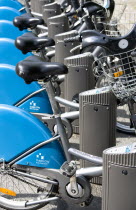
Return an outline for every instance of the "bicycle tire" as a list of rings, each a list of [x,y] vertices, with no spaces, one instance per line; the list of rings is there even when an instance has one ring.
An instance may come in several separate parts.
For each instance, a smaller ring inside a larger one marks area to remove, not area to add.
[[[122,123],[117,121],[116,127],[118,131],[129,134],[135,134],[135,129],[133,128],[130,127],[132,126],[125,124],[127,123],[123,122]],[[99,88],[103,86],[107,86],[107,85],[106,81],[102,82],[102,86],[101,83],[101,81],[106,78],[105,77],[103,74],[102,77],[101,75],[96,83],[96,88]],[[120,107],[119,105],[118,108]],[[118,116],[117,117],[118,119]]]

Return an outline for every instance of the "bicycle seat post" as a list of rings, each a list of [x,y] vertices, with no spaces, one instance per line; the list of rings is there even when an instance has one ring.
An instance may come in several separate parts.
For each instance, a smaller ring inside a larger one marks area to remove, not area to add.
[[[68,162],[72,161],[71,160],[71,156],[68,151],[68,150],[70,147],[66,132],[62,123],[61,116],[60,118],[61,112],[61,111],[60,107],[58,103],[55,99],[55,94],[53,86],[51,81],[49,81],[48,83],[47,81],[46,88],[50,102],[53,110],[54,116],[55,117],[58,130],[61,140],[65,154],[66,157]]]

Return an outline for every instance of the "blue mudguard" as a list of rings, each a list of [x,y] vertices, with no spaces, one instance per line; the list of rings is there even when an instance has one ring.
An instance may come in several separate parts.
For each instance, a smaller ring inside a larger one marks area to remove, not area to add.
[[[21,14],[19,11],[13,8],[7,7],[0,7],[0,20],[6,20],[13,21],[13,20],[16,16],[20,16]]]
[[[52,136],[50,131],[43,123],[33,116],[27,112],[19,108],[7,105],[0,105],[0,159],[4,159],[7,163],[11,161],[31,148],[41,142],[50,139]],[[18,164],[34,166],[39,167],[43,167],[59,169],[62,164],[64,163],[65,159],[65,157],[62,149],[58,141],[58,140],[55,141],[50,143],[19,161],[16,163]]]
[[[16,105],[18,102],[30,94],[40,89],[42,87],[36,82],[34,82],[29,85],[25,83],[23,79],[18,76],[15,71],[15,67],[13,66],[2,64],[0,66],[0,104]],[[51,106],[46,92],[45,91],[41,91],[43,92],[37,94],[30,99],[20,105],[20,109],[21,108],[29,112],[46,113],[51,114],[52,112]]]
[[[23,60],[27,57],[33,55],[30,53],[25,54],[27,55],[22,54],[22,52],[15,47],[14,42],[16,42],[12,39],[4,38],[0,38],[0,64],[6,64],[13,65],[15,66],[19,61]]]
[[[26,30],[20,31],[18,28],[13,25],[12,21],[4,20],[0,20],[0,38],[7,38],[14,39],[14,40],[19,36],[23,35],[25,33],[29,31]]]
[[[2,6],[7,7],[13,8],[19,11],[21,9],[24,7],[22,4],[17,1],[13,0],[0,0],[0,7],[4,7]],[[21,10],[21,14],[25,13],[26,11],[25,10]]]

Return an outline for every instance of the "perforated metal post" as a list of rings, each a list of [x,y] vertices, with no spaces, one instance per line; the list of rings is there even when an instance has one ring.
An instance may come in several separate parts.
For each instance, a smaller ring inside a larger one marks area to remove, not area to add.
[[[49,0],[52,2],[50,4],[46,5],[45,4],[42,8],[43,12],[42,10],[43,16],[43,18],[46,24],[48,23],[48,18],[53,17],[57,15],[61,14],[61,10],[60,3],[59,5],[56,1],[55,3],[54,0]]]
[[[104,150],[112,146],[115,146],[116,142],[115,140],[116,128],[116,98],[111,91],[109,87],[104,87],[102,88],[96,89],[88,91],[81,93],[79,97],[80,105],[80,114],[79,121],[80,129],[79,127],[80,137],[80,149],[83,151],[93,155],[99,156],[101,157]],[[85,167],[92,166],[89,162],[83,160],[82,162],[81,160],[81,167]],[[103,183],[102,182],[101,176],[100,178],[93,178],[92,181],[94,183],[99,184]]]
[[[108,149],[103,152],[103,184],[102,203],[102,210],[125,210],[136,209],[136,198],[135,200],[136,191],[136,143],[133,143],[133,144],[125,146],[115,147]]]
[[[47,5],[54,2],[54,0],[31,0],[31,6],[32,12],[33,12],[37,13],[42,14],[43,10],[42,7],[45,5]]]
[[[65,43],[64,40],[64,39],[74,37],[78,35],[77,31],[75,30],[71,31],[70,31],[63,33],[62,33],[55,35],[55,45],[56,43],[55,49],[56,51],[55,56],[55,60],[56,62],[60,62],[62,63],[64,62],[64,58],[74,55],[79,53],[79,50],[76,50],[76,51],[72,53],[69,51],[80,43],[78,41],[74,42]]]
[[[92,66],[93,59],[92,54],[88,52],[88,53],[79,54],[74,56],[68,57],[64,59],[64,63],[68,68],[69,73],[65,76],[64,89],[64,98],[71,101],[73,100],[75,95],[77,95],[82,92],[88,90],[93,89],[95,86],[95,80],[91,66]],[[73,125],[74,133],[79,133],[79,120],[77,120],[73,122]],[[70,109],[67,109],[67,111],[70,111]]]
[[[54,39],[55,39],[55,35],[65,32],[69,30],[69,25],[68,18],[64,15],[66,14],[60,14],[62,15],[58,15],[53,17],[48,18],[47,24],[48,28],[48,36]]]
[[[44,4],[45,5],[47,5],[54,2],[54,0],[39,0],[39,11],[42,15],[43,11]]]
[[[64,62],[64,58],[65,58],[72,55],[80,53],[79,52],[79,50],[77,50],[72,53],[70,53],[70,50],[74,47],[80,44],[77,41],[73,43],[69,42],[71,43],[65,43],[64,40],[65,38],[69,38],[74,37],[77,35],[77,31],[75,30],[72,31],[70,31],[63,33],[55,35],[55,62],[65,63]],[[64,97],[64,83],[62,83],[60,87],[61,87],[61,97]]]

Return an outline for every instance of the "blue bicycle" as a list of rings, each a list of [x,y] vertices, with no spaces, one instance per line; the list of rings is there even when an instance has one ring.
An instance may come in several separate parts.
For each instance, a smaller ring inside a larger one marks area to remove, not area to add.
[[[48,63],[37,60],[34,63],[26,59],[23,61],[19,62],[16,68],[16,71],[19,76],[23,77],[26,83],[30,83],[36,80],[43,80],[46,84],[46,88],[52,107],[57,126],[58,126],[58,135],[52,136],[50,130],[39,120],[27,112],[15,107],[7,105],[0,105],[0,129],[1,127],[0,138],[1,139],[0,148],[0,206],[6,209],[18,209],[22,210],[29,209],[38,209],[50,202],[60,199],[70,202],[76,205],[87,205],[92,201],[91,188],[88,177],[99,176],[102,174],[102,159],[81,152],[74,149],[69,149],[69,143],[60,115],[60,108],[55,98],[55,94],[52,82],[53,77],[56,75],[66,74],[68,71],[67,67],[62,64],[56,63]],[[99,166],[83,169],[77,169],[76,164],[72,159],[71,153],[80,158],[86,159]]]

